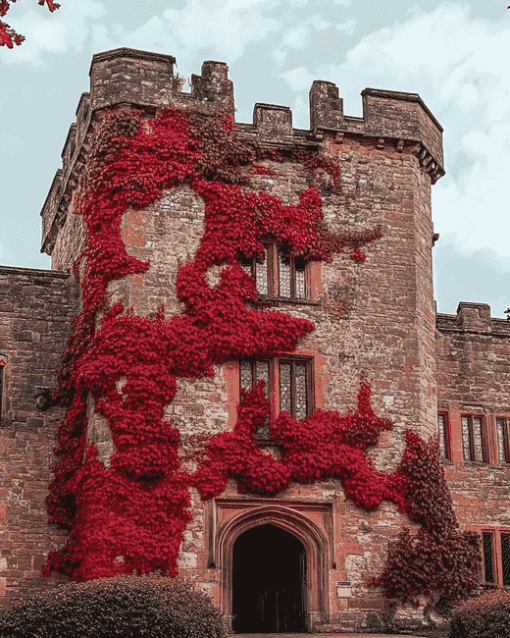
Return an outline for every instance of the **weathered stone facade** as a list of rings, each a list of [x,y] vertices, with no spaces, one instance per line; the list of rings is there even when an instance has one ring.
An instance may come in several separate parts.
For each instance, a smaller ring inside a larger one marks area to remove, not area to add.
[[[69,273],[0,266],[0,428],[1,480],[0,495],[0,526],[2,542],[0,564],[0,592],[3,600],[9,599],[17,591],[35,584],[42,584],[40,570],[48,554],[48,547],[63,542],[63,533],[48,526],[45,500],[49,481],[57,430],[65,412],[60,408],[52,408],[48,406],[49,391],[56,383],[55,372],[60,362],[71,327],[72,320],[79,310],[79,288],[69,280]]]
[[[510,399],[507,390],[510,348],[510,326],[504,321],[492,318],[486,304],[460,304],[457,317],[435,313],[432,277],[432,249],[435,239],[431,209],[431,186],[443,175],[442,128],[417,94],[371,89],[363,90],[363,118],[343,116],[343,102],[334,83],[315,81],[310,92],[310,130],[292,129],[292,112],[286,107],[256,103],[252,125],[236,124],[238,138],[320,151],[340,164],[342,192],[333,192],[325,175],[320,190],[325,221],[331,230],[384,228],[384,236],[365,248],[367,258],[362,266],[340,255],[329,264],[311,263],[306,274],[310,293],[306,300],[278,301],[278,310],[314,322],[316,331],[301,340],[295,353],[312,361],[313,373],[311,399],[314,409],[354,412],[362,374],[372,387],[371,402],[376,415],[393,420],[394,430],[381,434],[378,447],[369,451],[376,469],[392,471],[398,467],[405,447],[404,432],[409,428],[424,437],[438,435],[438,413],[450,418],[444,467],[462,529],[494,530],[494,568],[497,583],[503,583],[500,531],[510,530],[509,463],[497,453],[496,418],[510,418]],[[76,183],[86,161],[85,143],[94,117],[115,104],[130,104],[154,109],[170,103],[184,109],[198,101],[208,109],[233,97],[233,89],[225,63],[204,62],[201,76],[192,76],[191,95],[174,91],[173,57],[120,48],[93,56],[90,93],[83,93],[62,154],[64,168],[58,170],[41,214],[43,229],[42,251],[52,256],[52,271],[1,268],[0,355],[4,368],[0,441],[3,459],[2,498],[2,580],[5,599],[35,581],[43,558],[62,538],[45,524],[44,495],[50,476],[50,455],[62,411],[54,407],[42,412],[35,404],[34,388],[54,388],[56,368],[80,302],[70,269],[82,250],[85,234],[82,218],[74,213]],[[363,627],[381,617],[382,598],[361,586],[361,574],[379,575],[384,564],[388,542],[410,521],[387,501],[376,512],[366,513],[345,499],[340,483],[334,480],[310,485],[295,485],[271,500],[239,495],[233,480],[221,496],[203,504],[196,489],[191,490],[193,520],[187,526],[178,569],[205,589],[229,616],[233,613],[232,555],[236,539],[247,530],[267,522],[288,531],[300,540],[306,551],[308,626]],[[129,208],[122,219],[121,235],[128,254],[152,263],[146,273],[127,276],[108,285],[108,305],[121,301],[144,318],[164,305],[167,319],[181,312],[183,304],[177,299],[175,281],[178,268],[198,249],[204,229],[204,203],[187,185],[164,191],[160,199],[139,212]],[[178,394],[165,412],[181,432],[183,468],[193,470],[201,435],[233,429],[240,395],[240,362],[234,360],[216,368],[214,380],[177,379]],[[302,164],[265,162],[275,176],[257,175],[254,189],[279,197],[284,205],[295,205],[309,184]],[[481,415],[486,454],[483,461],[463,460],[461,417]],[[95,413],[93,401],[89,400],[89,438],[96,443],[101,461],[108,468],[114,449],[106,419]],[[211,287],[219,281],[220,266],[206,273]],[[273,410],[279,412],[277,390],[272,389]]]

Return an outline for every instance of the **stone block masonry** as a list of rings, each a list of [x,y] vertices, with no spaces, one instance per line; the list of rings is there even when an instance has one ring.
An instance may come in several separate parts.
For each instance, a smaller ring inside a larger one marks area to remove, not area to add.
[[[65,411],[59,408],[50,408],[48,402],[49,394],[56,384],[55,372],[59,364],[70,332],[71,324],[79,309],[78,287],[70,282],[68,273],[0,266],[0,359],[2,375],[0,426],[0,521],[1,547],[0,570],[0,603],[5,604],[18,593],[35,586],[42,586],[40,570],[51,548],[61,544],[65,534],[48,525],[45,499],[47,495],[57,431]],[[47,585],[53,585],[58,579],[53,578]]]

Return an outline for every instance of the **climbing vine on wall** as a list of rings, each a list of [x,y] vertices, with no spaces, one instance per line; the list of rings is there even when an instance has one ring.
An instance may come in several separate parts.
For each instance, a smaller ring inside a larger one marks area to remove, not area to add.
[[[328,176],[333,188],[339,189],[339,167],[318,151],[269,149],[238,140],[233,123],[233,109],[219,105],[214,114],[205,114],[195,107],[185,112],[169,106],[153,115],[127,106],[97,115],[90,144],[81,151],[85,159],[76,211],[83,216],[87,230],[85,248],[72,268],[82,290],[83,310],[76,319],[59,374],[59,386],[53,398],[69,409],[58,434],[58,456],[47,502],[51,522],[70,531],[66,547],[50,554],[42,573],[48,575],[55,570],[81,580],[160,569],[169,576],[176,576],[177,555],[190,514],[189,486],[195,486],[204,500],[223,493],[228,479],[236,479],[240,491],[274,496],[292,482],[307,483],[336,477],[355,506],[373,511],[385,500],[392,500],[412,521],[422,523],[417,549],[408,535],[390,554],[388,566],[377,582],[389,598],[412,596],[417,582],[431,591],[447,588],[461,594],[473,585],[470,569],[476,553],[469,539],[458,532],[435,446],[408,432],[407,448],[400,468],[390,475],[376,471],[365,452],[392,423],[376,416],[370,406],[370,387],[361,385],[356,415],[320,411],[301,422],[282,412],[270,425],[271,437],[281,445],[281,459],[266,456],[254,442],[255,431],[265,423],[270,409],[261,383],[242,398],[234,430],[211,437],[205,458],[193,474],[179,469],[179,430],[163,418],[165,407],[176,397],[176,377],[196,379],[214,377],[213,365],[244,357],[271,357],[294,351],[299,339],[313,331],[313,323],[272,310],[260,302],[254,281],[240,266],[240,256],[261,257],[263,249],[261,238],[270,236],[289,245],[292,255],[315,261],[328,261],[347,247],[358,264],[366,259],[360,247],[382,236],[381,228],[356,233],[332,234],[323,222],[321,197],[313,182]],[[109,309],[106,291],[108,283],[134,273],[144,273],[151,265],[128,255],[120,234],[121,217],[129,207],[139,210],[159,199],[163,190],[187,183],[205,202],[205,231],[196,255],[178,269],[176,294],[186,307],[182,315],[166,320],[163,307],[152,318],[137,317],[119,302]],[[311,184],[301,195],[299,205],[287,206],[274,196],[250,190],[251,176],[272,172],[260,163],[266,160],[304,164]],[[87,415],[93,411],[108,421],[116,451],[108,468],[99,462],[94,444],[87,444]],[[212,289],[205,278],[208,267],[224,264],[220,283]],[[433,557],[417,577],[410,567]],[[450,580],[443,578],[448,567],[455,575]],[[447,558],[441,547],[447,541]]]

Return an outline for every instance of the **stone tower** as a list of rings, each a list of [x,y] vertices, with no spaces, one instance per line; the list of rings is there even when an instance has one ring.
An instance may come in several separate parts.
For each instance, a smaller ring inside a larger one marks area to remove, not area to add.
[[[395,424],[368,453],[377,470],[392,472],[399,466],[405,446],[404,431],[408,428],[424,437],[437,434],[437,398],[435,344],[436,316],[433,297],[431,187],[443,173],[442,128],[418,94],[366,88],[362,93],[363,118],[345,116],[338,88],[332,82],[314,81],[310,91],[310,130],[293,129],[290,108],[256,103],[251,124],[235,123],[235,132],[239,140],[320,155],[340,167],[341,188],[335,190],[324,170],[315,174],[324,220],[330,232],[362,232],[381,226],[383,235],[365,247],[366,260],[361,264],[338,253],[330,263],[307,263],[304,268],[301,293],[297,261],[285,272],[276,250],[268,249],[265,262],[273,284],[257,280],[258,292],[273,300],[277,311],[313,322],[316,330],[300,339],[291,359],[272,358],[256,369],[257,378],[266,378],[274,417],[285,408],[283,378],[289,370],[290,393],[298,402],[298,366],[306,377],[306,404],[309,415],[320,410],[354,413],[361,380],[370,382],[373,412]],[[265,542],[278,544],[284,532],[296,539],[307,578],[303,605],[304,628],[332,625],[347,627],[381,610],[381,598],[362,587],[360,573],[380,573],[388,541],[408,522],[393,503],[384,501],[376,511],[363,512],[346,499],[339,482],[333,479],[309,485],[291,484],[283,493],[267,498],[237,493],[236,480],[229,480],[223,494],[202,502],[196,488],[191,488],[191,519],[186,528],[178,557],[178,569],[208,591],[228,616],[243,615],[238,565]],[[186,113],[194,104],[209,112],[234,101],[226,63],[204,61],[201,76],[192,75],[191,94],[175,90],[174,57],[123,48],[94,55],[90,71],[90,92],[82,95],[62,153],[63,168],[58,170],[41,214],[43,222],[42,250],[52,257],[52,270],[69,271],[75,262],[82,277],[88,266],[81,258],[86,232],[82,216],[73,214],[77,205],[76,188],[87,165],[90,136],[105,114],[119,107],[141,107],[152,115],[170,105]],[[163,305],[166,321],[181,314],[184,306],[177,296],[176,280],[179,268],[198,251],[205,228],[205,201],[187,184],[164,190],[160,198],[140,210],[130,207],[121,218],[120,235],[128,256],[151,264],[145,272],[129,274],[107,284],[107,310],[120,301],[138,317],[149,318]],[[214,379],[177,379],[177,395],[165,408],[165,417],[180,430],[182,468],[193,472],[197,467],[192,452],[201,436],[233,430],[244,374],[252,364],[235,359],[214,366]],[[299,206],[301,194],[310,186],[310,176],[302,162],[261,161],[264,170],[253,177],[252,191],[273,196],[285,206]],[[109,470],[115,449],[107,417],[97,411],[90,395],[87,401],[87,441],[95,443],[102,466]],[[211,289],[220,282],[221,266],[211,266],[205,275]],[[258,444],[276,459],[279,454],[269,440]],[[273,630],[286,628],[281,614]],[[99,331],[103,313],[95,319]],[[282,291],[288,275],[288,292]]]

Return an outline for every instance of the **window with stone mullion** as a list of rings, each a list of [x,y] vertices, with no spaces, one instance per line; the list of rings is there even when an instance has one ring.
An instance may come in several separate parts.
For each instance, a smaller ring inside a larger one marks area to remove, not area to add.
[[[273,365],[278,367],[280,412],[286,411],[293,419],[305,420],[313,411],[312,402],[312,380],[313,372],[311,366],[313,361],[306,359],[293,359],[285,357],[281,359],[274,359],[273,364],[268,360],[240,360],[240,387],[249,392],[259,380],[264,379],[266,399],[270,400],[271,390],[275,384]],[[264,435],[265,428],[258,431]]]
[[[264,256],[260,258],[249,258],[241,255],[240,262],[244,271],[255,279],[258,294],[285,299],[300,299],[304,300],[308,298],[306,279],[306,263],[303,258],[291,256],[289,247],[277,245],[275,241],[271,243],[264,243]]]
[[[508,420],[505,418],[497,418],[496,423],[498,446],[498,456],[500,465],[506,465],[510,464],[510,448],[508,434]]]

